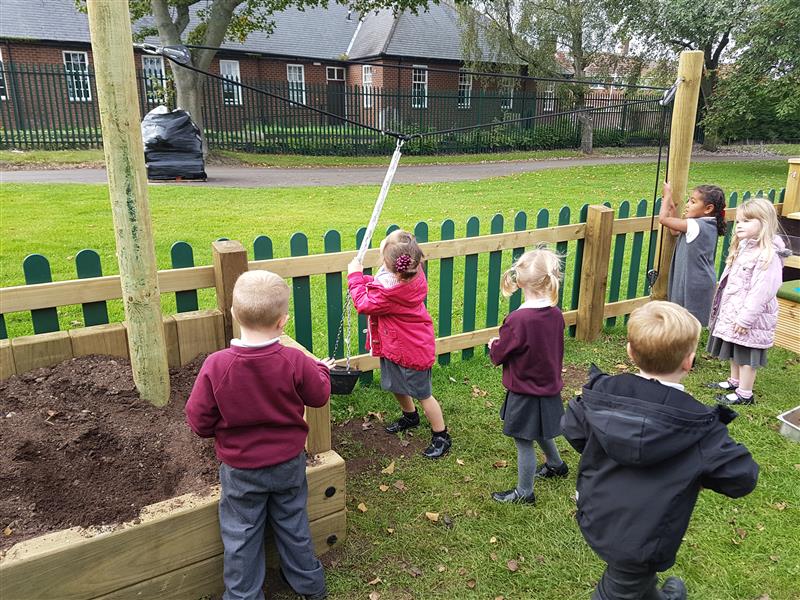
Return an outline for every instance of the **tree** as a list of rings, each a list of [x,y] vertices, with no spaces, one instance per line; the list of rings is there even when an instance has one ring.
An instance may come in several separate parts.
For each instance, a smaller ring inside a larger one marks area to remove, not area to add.
[[[140,36],[157,35],[163,45],[173,45],[190,44],[207,47],[212,49],[190,49],[191,65],[207,72],[218,49],[226,39],[234,39],[244,43],[249,33],[258,30],[271,31],[275,25],[271,17],[277,12],[293,6],[299,8],[328,5],[328,0],[129,0],[131,16],[134,23],[148,16],[152,17],[153,26],[138,29]],[[186,69],[175,67],[173,73],[178,105],[188,111],[202,132],[202,75]],[[396,11],[409,10],[413,12],[426,8],[431,1],[437,4],[439,0],[333,0],[361,13],[382,8],[392,8]],[[85,0],[75,0],[81,5]]]
[[[732,69],[721,79],[716,99],[705,119],[706,128],[716,137],[738,139],[745,137],[764,139],[785,139],[797,136],[800,129],[800,4],[795,0],[772,0],[764,5],[753,21],[736,41],[742,49]]]
[[[612,30],[609,26],[606,13],[600,2],[589,0],[483,0],[461,10],[461,18],[468,33],[465,43],[476,56],[477,32],[481,31],[485,40],[492,47],[494,62],[511,64],[525,62],[531,74],[547,76],[562,76],[555,57],[557,48],[563,48],[572,67],[575,79],[585,79],[586,68],[612,47]],[[592,153],[593,120],[590,113],[580,113],[578,117],[581,124],[581,150],[585,153]],[[573,87],[576,108],[585,107],[586,86],[577,85]]]
[[[765,0],[604,0],[609,15],[620,23],[618,37],[635,38],[645,55],[652,59],[671,56],[683,50],[701,50],[704,54],[704,74],[701,83],[700,109],[704,115],[710,110],[719,76],[721,62],[730,51],[737,37],[743,32],[760,9]],[[705,146],[710,149],[716,149],[716,139],[711,135],[705,138]]]

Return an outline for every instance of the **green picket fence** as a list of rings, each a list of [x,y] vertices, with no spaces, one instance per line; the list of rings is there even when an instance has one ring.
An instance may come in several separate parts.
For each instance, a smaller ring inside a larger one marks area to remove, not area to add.
[[[508,248],[487,252],[430,260],[425,265],[430,287],[428,302],[438,338],[498,325],[505,314],[519,306],[521,298],[518,292],[505,302],[500,295],[500,274],[527,248]],[[346,281],[342,271],[292,277],[291,319],[287,332],[313,352],[343,358],[343,342],[337,343],[337,335],[346,303]],[[640,230],[614,234],[609,263],[607,303],[649,295],[649,289],[645,275],[655,260],[655,231],[647,235],[647,225]],[[0,339],[33,333],[48,333],[78,325],[90,326],[123,320],[120,300],[108,300],[73,306],[53,307],[10,313],[8,328],[5,315],[0,315]],[[567,206],[552,214],[545,208],[532,215],[519,211],[508,224],[500,213],[484,224],[474,215],[466,219],[466,240],[489,234],[527,230],[532,222],[532,230],[586,222],[588,205],[573,213]],[[564,280],[559,295],[559,306],[566,311],[578,308],[582,262],[585,239],[556,242],[555,248],[564,258]],[[216,306],[213,290],[202,289],[174,292],[175,311],[181,313]],[[22,265],[26,284],[44,284],[52,281],[48,259],[39,254],[32,254],[25,258]],[[420,242],[454,240],[455,221],[447,218],[433,232],[424,220],[411,228]],[[77,279],[101,277],[103,273],[98,253],[87,249],[77,253],[75,259]],[[324,253],[335,253],[359,247],[366,230],[361,227],[345,248],[341,232],[330,230],[323,237]],[[193,248],[180,240],[171,246],[171,269],[194,267]],[[641,200],[635,203],[623,201],[617,208],[617,219],[649,217],[651,202]],[[352,314],[351,346],[353,354],[365,352],[366,318]],[[252,243],[252,260],[261,261],[276,258],[273,253],[273,239],[261,234]],[[308,236],[296,232],[290,239],[290,257],[309,256]],[[718,268],[722,272],[730,243],[730,232],[719,241]],[[766,196],[773,202],[782,201],[783,191],[770,190]],[[444,366],[451,361],[451,354],[441,354],[438,362]],[[739,195],[733,192],[729,199],[729,208],[737,205]],[[461,351],[461,358],[470,358],[475,350],[469,348]],[[617,325],[617,317],[606,319],[607,326]],[[167,303],[169,294],[162,294],[162,302]],[[390,225],[387,234],[398,227]],[[574,335],[574,325],[568,333]],[[750,194],[741,195],[744,201]]]

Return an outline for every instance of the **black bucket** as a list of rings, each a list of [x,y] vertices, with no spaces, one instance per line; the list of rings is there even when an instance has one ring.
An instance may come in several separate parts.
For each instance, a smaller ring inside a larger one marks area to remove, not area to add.
[[[336,395],[346,395],[351,394],[362,372],[356,369],[349,369],[345,367],[337,366],[331,369],[331,394]]]

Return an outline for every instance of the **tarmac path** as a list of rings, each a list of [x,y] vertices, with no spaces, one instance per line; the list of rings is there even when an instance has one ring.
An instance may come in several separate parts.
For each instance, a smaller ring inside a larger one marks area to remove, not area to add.
[[[300,168],[208,166],[206,170],[208,177],[208,182],[165,182],[152,184],[210,187],[269,188],[316,186],[381,185],[386,167]],[[581,158],[430,165],[402,165],[402,159],[393,182],[417,184],[460,181],[471,181],[538,171],[571,167],[622,164],[655,164],[656,156],[638,156],[634,157],[609,157]],[[105,169],[87,168],[83,169],[17,170],[0,172],[0,183],[68,183],[103,184],[107,182]],[[739,154],[735,155],[700,155],[692,158],[693,162],[730,162],[756,160],[782,160],[780,156]]]

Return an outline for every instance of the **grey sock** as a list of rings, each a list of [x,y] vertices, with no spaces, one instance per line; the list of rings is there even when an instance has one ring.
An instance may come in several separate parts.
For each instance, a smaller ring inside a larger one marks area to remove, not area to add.
[[[533,491],[533,482],[536,469],[536,453],[532,441],[514,438],[517,451],[518,481],[516,489],[521,496],[529,496]]]
[[[554,468],[560,466],[563,462],[554,440],[555,439],[537,439],[536,441],[544,453],[546,458],[546,464],[549,466]]]

